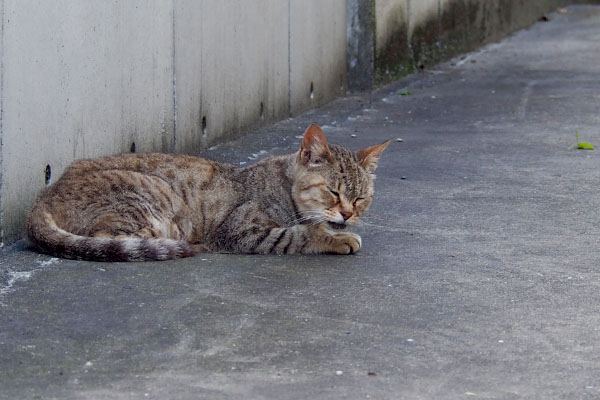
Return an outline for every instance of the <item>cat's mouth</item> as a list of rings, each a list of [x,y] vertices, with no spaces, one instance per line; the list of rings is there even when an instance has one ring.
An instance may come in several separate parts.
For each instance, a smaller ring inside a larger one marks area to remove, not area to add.
[[[338,230],[342,230],[346,228],[347,226],[347,224],[345,223],[338,223],[329,221],[328,224],[331,228]]]

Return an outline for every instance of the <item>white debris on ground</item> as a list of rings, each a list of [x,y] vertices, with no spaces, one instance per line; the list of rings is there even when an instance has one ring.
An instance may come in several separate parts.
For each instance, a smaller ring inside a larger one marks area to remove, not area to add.
[[[60,260],[54,257],[47,260],[39,261],[38,262],[39,267],[29,271],[7,271],[8,279],[5,286],[0,287],[0,306],[4,305],[3,300],[2,302],[3,297],[17,289],[13,286],[18,283],[22,283],[28,281],[32,277],[34,273],[50,265],[54,264]]]

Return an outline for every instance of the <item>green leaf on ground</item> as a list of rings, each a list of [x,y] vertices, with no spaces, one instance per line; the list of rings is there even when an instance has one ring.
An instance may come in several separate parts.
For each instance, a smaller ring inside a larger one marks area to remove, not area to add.
[[[413,94],[413,92],[411,90],[407,89],[403,89],[399,91],[398,90],[397,95],[406,96]]]
[[[594,146],[586,142],[581,142],[577,143],[577,149],[588,150],[594,150],[595,148]]]
[[[575,132],[576,136],[576,140],[575,144],[572,145],[567,148],[567,150],[571,150],[572,148],[577,147],[577,149],[584,150],[594,150],[595,148],[594,146],[589,143],[585,142],[580,142],[579,136],[579,132],[577,131]]]

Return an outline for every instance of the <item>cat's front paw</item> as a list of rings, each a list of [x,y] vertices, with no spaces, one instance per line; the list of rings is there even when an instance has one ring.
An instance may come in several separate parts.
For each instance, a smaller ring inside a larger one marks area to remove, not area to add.
[[[347,232],[343,232],[341,233],[336,233],[333,235],[336,243],[336,248],[335,246],[334,252],[340,254],[353,254],[357,252],[361,248],[362,244],[361,237],[355,233]]]

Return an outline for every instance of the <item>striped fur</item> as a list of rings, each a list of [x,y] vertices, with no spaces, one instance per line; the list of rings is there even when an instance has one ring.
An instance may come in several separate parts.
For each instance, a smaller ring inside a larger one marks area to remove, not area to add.
[[[327,253],[352,254],[361,248],[360,236],[340,230],[356,222],[358,218],[370,205],[373,195],[373,174],[380,155],[390,141],[355,152],[328,143],[321,129],[313,123],[306,131],[300,150],[294,154],[266,159],[245,169],[192,156],[160,154],[133,154],[78,161],[69,166],[61,178],[40,195],[27,219],[27,233],[30,243],[45,253],[64,258],[107,261],[127,261],[160,260],[190,256],[199,251],[269,254]]]

